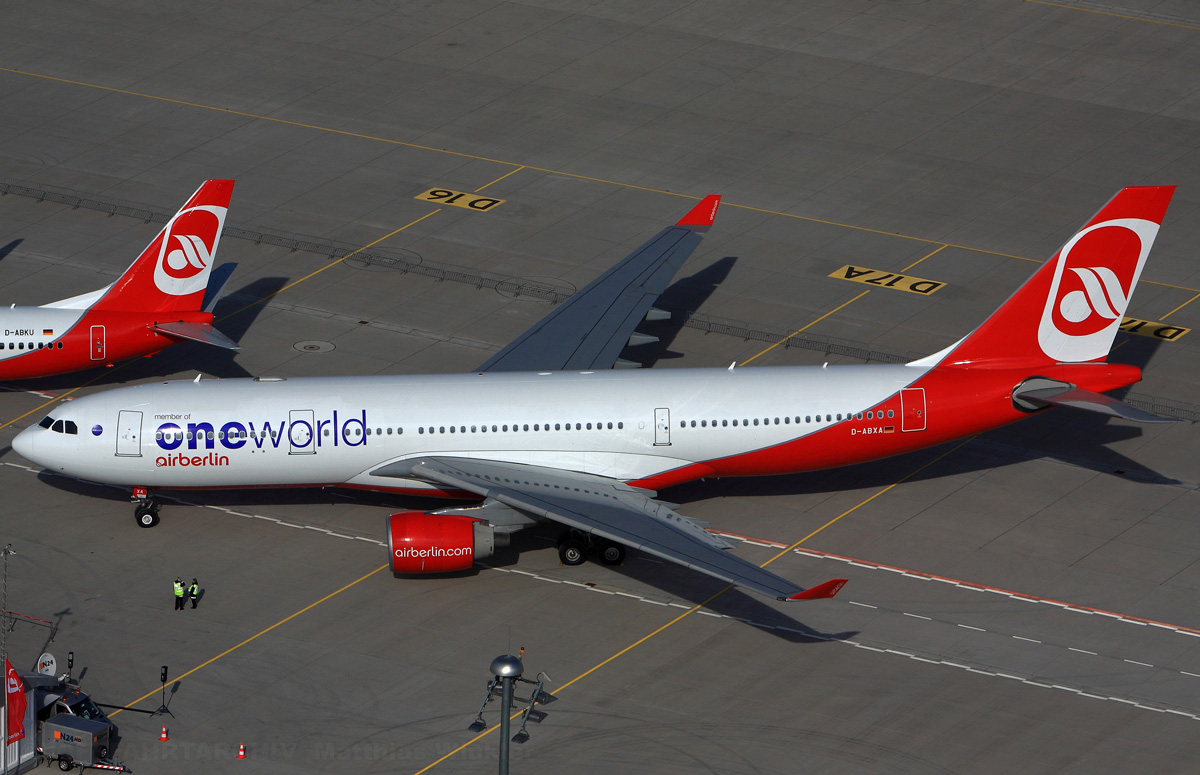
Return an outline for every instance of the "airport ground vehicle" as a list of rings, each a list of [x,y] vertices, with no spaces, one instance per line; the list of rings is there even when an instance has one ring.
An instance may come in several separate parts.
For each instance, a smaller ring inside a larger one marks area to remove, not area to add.
[[[25,736],[8,748],[13,761],[8,762],[8,773],[25,773],[43,764],[57,764],[61,771],[68,772],[77,767],[84,769],[90,768],[121,772],[128,770],[121,765],[113,763],[109,758],[117,737],[117,728],[91,698],[68,675],[57,679],[52,675],[16,671],[24,687],[26,704],[24,724]]]

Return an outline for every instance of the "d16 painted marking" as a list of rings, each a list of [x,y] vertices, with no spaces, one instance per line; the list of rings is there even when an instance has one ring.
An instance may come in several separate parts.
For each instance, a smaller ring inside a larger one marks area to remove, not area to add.
[[[873,269],[846,265],[827,276],[833,278],[925,295],[933,293],[946,285],[947,283]]]
[[[1124,332],[1166,341],[1176,341],[1192,329],[1168,325],[1160,322],[1148,321],[1130,317],[1124,317],[1119,329]]]
[[[480,196],[474,193],[453,191],[453,190],[435,188],[422,193],[414,197],[420,200],[455,206],[457,207],[479,211],[486,211],[506,200]]]

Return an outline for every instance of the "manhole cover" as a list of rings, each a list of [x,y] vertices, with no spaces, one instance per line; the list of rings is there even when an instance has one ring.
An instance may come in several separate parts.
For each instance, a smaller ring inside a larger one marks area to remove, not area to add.
[[[332,351],[336,346],[332,343],[327,341],[313,340],[296,342],[293,346],[294,349],[306,353],[319,353]]]
[[[524,300],[540,300],[558,303],[573,295],[577,289],[573,284],[556,278],[542,277],[524,277],[505,280],[497,284],[496,289],[498,293],[506,298]]]

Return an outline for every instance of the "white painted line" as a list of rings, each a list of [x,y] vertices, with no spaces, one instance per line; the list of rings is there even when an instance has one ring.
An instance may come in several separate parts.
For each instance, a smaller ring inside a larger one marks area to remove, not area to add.
[[[1086,697],[1104,701],[1106,701],[1110,698],[1104,696],[1093,694],[1087,692],[1079,691],[1080,695]]]
[[[906,612],[903,612],[903,615],[910,617],[924,620],[928,621],[932,621],[931,617],[923,616]]]
[[[1068,650],[1080,653],[1092,655],[1099,655],[1095,652],[1072,647],[1068,647]]]
[[[294,524],[277,520],[272,520],[277,522],[278,525],[299,529],[305,529],[305,526],[297,524]]]
[[[910,653],[892,649],[885,649],[886,652],[903,656],[908,657],[914,657],[915,655]]]
[[[873,609],[877,609],[877,606],[872,605],[855,601],[848,601],[850,604],[862,607]]]
[[[987,630],[982,628],[972,626],[959,623],[957,625],[958,627],[982,632],[987,632]]]
[[[1198,674],[1186,671],[1180,671],[1182,674],[1194,677],[1196,677],[1200,678],[1200,674]]]
[[[930,659],[914,655],[912,658],[915,660],[927,663],[934,664],[942,664],[937,660]]]
[[[1024,641],[1035,643],[1042,643],[1042,641],[1024,637],[1020,636],[1013,635],[1012,638]]]
[[[1152,664],[1145,663],[1133,660],[1128,659],[1124,659],[1125,662],[1137,665],[1151,668],[1154,667]]]
[[[940,660],[940,664],[943,664],[949,666],[966,670],[970,670],[969,666],[953,662],[946,660]]]

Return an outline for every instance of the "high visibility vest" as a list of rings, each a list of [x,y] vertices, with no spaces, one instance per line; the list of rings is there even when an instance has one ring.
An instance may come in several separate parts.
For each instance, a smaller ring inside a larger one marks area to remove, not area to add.
[[[174,582],[174,592],[175,596],[180,597],[184,596],[184,592],[185,586],[180,582]]]
[[[190,596],[194,597],[198,595],[199,588],[198,584],[194,584],[189,587],[188,591]]]

